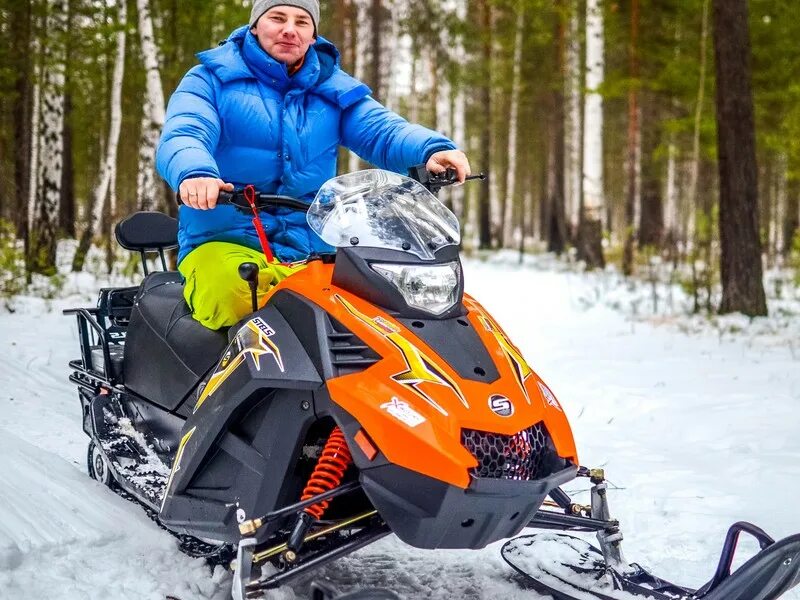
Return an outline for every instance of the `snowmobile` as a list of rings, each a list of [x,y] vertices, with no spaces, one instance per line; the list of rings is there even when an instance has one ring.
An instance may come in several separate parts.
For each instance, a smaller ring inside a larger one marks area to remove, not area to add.
[[[258,298],[258,266],[244,262],[238,270],[251,289],[253,312],[231,328],[212,332],[193,320],[179,273],[168,270],[164,252],[176,246],[177,222],[162,212],[138,212],[117,225],[118,244],[141,255],[145,278],[139,287],[101,289],[97,306],[64,311],[77,317],[81,357],[71,362],[70,380],[77,385],[88,443],[87,466],[91,476],[144,507],[156,522],[179,538],[184,552],[233,567],[233,598],[253,598],[392,533],[405,543],[418,548],[476,549],[506,538],[501,554],[526,585],[560,600],[651,598],[662,600],[772,600],[799,583],[800,534],[776,542],[752,524],[738,523],[730,530],[715,577],[699,590],[676,586],[623,559],[620,523],[610,515],[604,472],[581,467],[571,429],[560,403],[492,316],[464,290],[458,220],[434,195],[455,180],[451,172],[438,177],[416,166],[407,177],[378,170],[360,171],[328,180],[310,205],[297,199],[254,192],[252,187],[220,197],[258,220],[259,211],[282,207],[306,211],[309,225],[336,253],[309,257],[305,267]],[[739,534],[753,534],[764,549],[735,572],[730,570]],[[561,488],[579,476],[591,485],[591,505],[576,504]],[[599,549],[578,537],[552,531],[596,532]],[[360,598],[397,598],[391,591],[362,591]],[[148,255],[157,254],[163,270],[149,272]],[[317,585],[314,597],[327,598],[334,592]],[[514,538],[527,526],[546,531]]]

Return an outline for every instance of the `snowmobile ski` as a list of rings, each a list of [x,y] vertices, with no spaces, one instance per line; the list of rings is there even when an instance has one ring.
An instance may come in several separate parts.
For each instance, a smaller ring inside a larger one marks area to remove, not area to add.
[[[601,551],[584,540],[570,535],[551,533],[543,533],[521,536],[508,541],[501,549],[502,558],[523,578],[524,583],[539,592],[550,595],[556,600],[632,600],[643,598],[658,600],[774,600],[800,582],[800,534],[775,542],[770,538],[757,536],[763,549],[732,574],[730,569],[738,536],[742,531],[764,533],[747,523],[738,523],[731,527],[716,574],[708,583],[696,590],[680,586],[654,576],[634,562],[622,571],[607,566]]]

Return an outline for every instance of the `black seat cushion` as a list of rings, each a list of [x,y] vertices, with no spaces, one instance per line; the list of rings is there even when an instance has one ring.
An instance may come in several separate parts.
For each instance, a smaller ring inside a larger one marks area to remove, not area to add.
[[[138,394],[170,410],[175,410],[196,385],[214,365],[227,345],[227,329],[215,331],[208,329],[194,319],[183,297],[183,285],[181,275],[176,272],[157,272],[147,276],[141,286],[133,307],[126,337],[124,361],[124,379],[126,387]]]

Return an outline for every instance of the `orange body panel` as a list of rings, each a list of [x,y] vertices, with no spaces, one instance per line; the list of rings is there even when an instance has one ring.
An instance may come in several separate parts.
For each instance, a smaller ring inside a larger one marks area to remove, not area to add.
[[[332,400],[357,419],[366,433],[390,462],[462,488],[467,488],[470,482],[468,470],[478,463],[461,442],[461,429],[469,429],[511,435],[543,420],[559,455],[579,464],[571,429],[559,404],[545,384],[530,368],[502,330],[477,302],[465,295],[464,304],[468,311],[467,318],[487,348],[500,375],[496,381],[488,383],[461,378],[447,363],[409,329],[378,307],[331,284],[333,266],[312,260],[307,268],[286,279],[273,289],[267,297],[279,290],[293,290],[318,305],[347,327],[381,356],[382,360],[363,371],[329,380],[327,384]],[[515,408],[510,416],[500,416],[490,408],[489,397],[499,394],[507,398]]]

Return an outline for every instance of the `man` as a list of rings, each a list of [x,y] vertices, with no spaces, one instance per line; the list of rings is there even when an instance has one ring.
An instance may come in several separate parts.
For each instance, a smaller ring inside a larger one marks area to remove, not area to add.
[[[466,157],[449,139],[427,128],[410,124],[372,99],[368,87],[340,70],[337,48],[318,34],[319,0],[276,1],[254,0],[249,24],[234,31],[221,46],[197,54],[201,64],[188,71],[171,98],[157,156],[158,170],[186,204],[179,209],[179,269],[186,280],[184,295],[196,319],[211,329],[232,325],[251,310],[248,286],[237,277],[241,262],[255,262],[260,266],[259,295],[298,268],[284,264],[330,248],[307,227],[304,213],[282,208],[260,213],[270,246],[278,261],[268,265],[250,218],[228,205],[216,206],[220,190],[230,191],[252,184],[257,190],[311,200],[322,183],[335,175],[338,146],[342,144],[376,166],[401,173],[414,164],[424,163],[435,174],[453,168],[462,182],[471,171]]]

